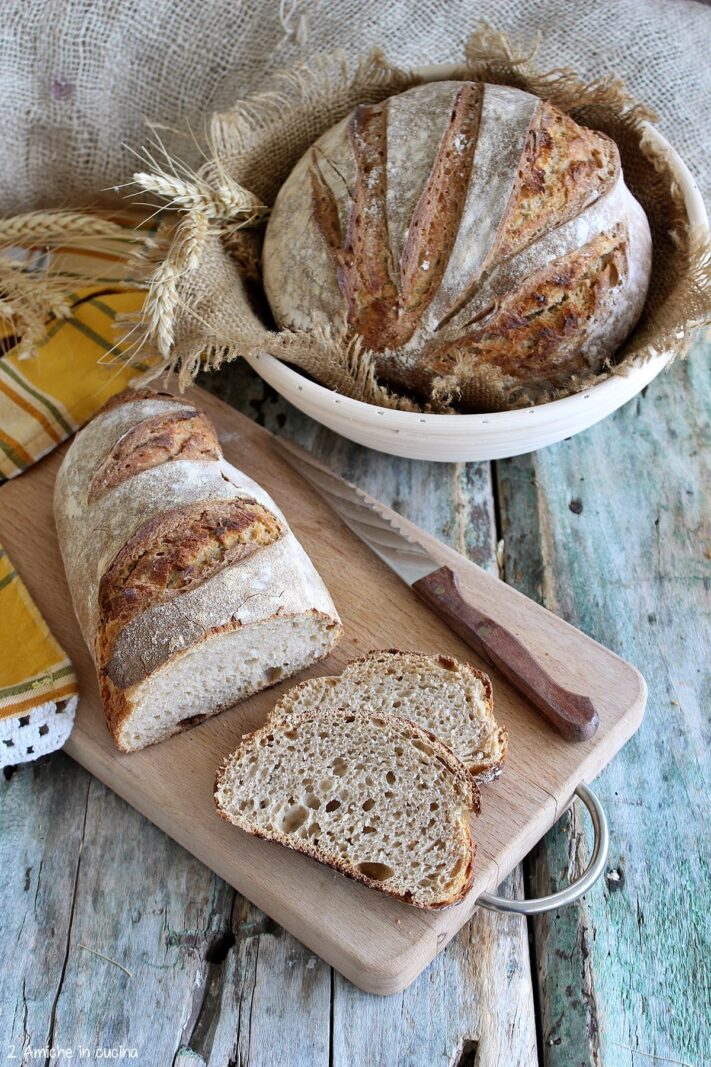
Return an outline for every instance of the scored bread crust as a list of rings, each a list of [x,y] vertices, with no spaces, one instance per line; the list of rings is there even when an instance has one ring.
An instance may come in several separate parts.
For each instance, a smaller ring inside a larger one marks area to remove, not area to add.
[[[462,828],[466,831],[468,856],[461,882],[457,889],[446,899],[433,903],[420,901],[388,888],[384,882],[373,879],[339,857],[305,840],[277,829],[267,831],[260,828],[247,818],[230,812],[224,802],[225,789],[229,784],[230,771],[243,755],[263,738],[269,738],[272,733],[306,721],[322,721],[327,725],[330,719],[357,720],[366,723],[382,717],[359,711],[345,711],[341,709],[321,709],[298,716],[287,716],[277,721],[269,721],[262,727],[242,737],[239,748],[224,760],[216,775],[214,789],[215,803],[220,817],[255,837],[276,842],[310,857],[369,887],[407,904],[426,910],[440,910],[455,905],[465,897],[471,886],[476,848],[469,823]],[[411,739],[423,740],[433,748],[434,755],[447,769],[461,791],[463,802],[470,816],[480,813],[480,794],[476,783],[467,769],[450,749],[436,736],[407,718],[399,716],[387,716],[388,723],[401,731],[401,736]]]
[[[117,682],[122,674],[138,681],[145,672],[146,657],[127,672],[126,656],[118,655],[116,665],[112,662],[118,637],[125,631],[133,619],[203,583],[227,567],[241,562],[256,551],[284,535],[284,527],[267,509],[248,497],[228,501],[200,502],[181,509],[168,510],[144,523],[119,551],[102,576],[98,591],[101,619],[97,639],[97,656],[101,673],[107,671]],[[169,655],[172,639],[167,634],[164,643],[164,655]],[[131,681],[118,681],[125,687]]]
[[[454,81],[422,84],[374,105],[360,107],[323,135],[296,165],[281,188],[266,230],[263,258],[265,290],[276,321],[283,328],[309,331],[334,324],[348,336],[358,336],[374,355],[379,377],[401,389],[430,400],[433,386],[455,375],[461,410],[476,409],[479,389],[495,380],[499,403],[506,393],[534,398],[566,386],[573,376],[599,372],[635,325],[644,304],[651,265],[651,235],[644,211],[625,185],[617,147],[609,137],[581,126],[547,102],[514,87]],[[596,256],[602,236],[607,235],[611,246]],[[583,277],[578,258],[590,268]],[[545,330],[538,316],[546,310]],[[536,289],[532,305],[527,287]]]
[[[505,727],[496,724],[493,713],[493,688],[489,676],[478,668],[445,655],[431,655],[426,653],[391,649],[373,650],[363,656],[349,662],[340,676],[319,676],[297,683],[282,696],[270,713],[269,720],[274,721],[292,714],[300,714],[298,707],[301,696],[318,687],[324,687],[324,699],[321,705],[339,706],[345,708],[344,704],[328,694],[328,685],[336,689],[340,680],[351,681],[360,668],[371,668],[379,665],[389,667],[393,665],[393,660],[400,662],[405,669],[414,662],[425,666],[433,664],[464,676],[462,684],[466,685],[468,676],[476,679],[484,689],[485,706],[480,718],[491,721],[491,729],[484,743],[472,759],[466,759],[456,746],[450,745],[479,784],[485,784],[493,781],[500,776],[506,759],[508,746],[508,733]],[[407,704],[405,698],[402,715],[407,716]],[[484,754],[487,750],[492,754],[488,759]],[[462,729],[464,734],[467,726],[463,724]]]
[[[166,728],[160,735],[161,723],[151,725],[148,741],[131,735],[131,719],[139,712],[149,718],[146,701],[151,699],[146,683],[155,679],[164,700],[169,679],[193,648],[225,648],[224,634],[244,632],[257,622],[274,622],[291,641],[290,651],[274,663],[264,665],[264,677],[257,677],[257,666],[250,667],[250,687],[239,699],[325,656],[343,631],[330,595],[279,509],[261,487],[224,460],[212,423],[192,404],[170,394],[129,390],[112,399],[75,438],[58,472],[54,498],[56,526],[73,604],[85,640],[95,660],[109,725],[119,748],[129,751],[183,728],[177,721],[168,728],[169,710],[163,707]],[[186,724],[230,705],[224,687],[212,686],[225,697],[199,708],[200,692],[176,696],[175,713],[184,703]],[[304,620],[302,648],[291,624]],[[96,472],[103,472],[97,493]],[[230,666],[230,685],[237,684]]]
[[[87,500],[91,502],[107,491],[140,471],[174,459],[220,459],[221,451],[214,428],[206,416],[193,408],[166,415],[159,415],[145,419],[126,432],[99,466],[90,484]]]

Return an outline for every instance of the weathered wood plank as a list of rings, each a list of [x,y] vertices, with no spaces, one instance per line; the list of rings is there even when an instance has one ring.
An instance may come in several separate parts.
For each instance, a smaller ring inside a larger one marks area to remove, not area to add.
[[[366,1067],[388,1064],[421,1067],[455,1064],[494,1067],[504,1062],[523,1067],[537,1063],[535,1024],[530,977],[527,928],[524,921],[481,911],[408,991],[384,999],[364,993],[334,973],[332,1011],[332,1062],[335,1067],[349,1067],[355,1060]],[[243,413],[253,413],[269,430],[286,433],[333,468],[496,574],[496,533],[490,468],[488,464],[446,465],[420,463],[383,456],[345,441],[297,412],[254,376],[246,366],[237,363],[209,382],[201,381]],[[522,896],[521,870],[511,876],[505,890]],[[259,1011],[259,993],[253,1002]]]
[[[0,784],[0,898],[4,904],[0,910],[0,1052],[5,1058],[14,1053],[19,1063],[28,1046],[41,1047],[51,1040],[57,999],[63,983],[78,869],[92,777],[62,754],[17,768],[7,768]]]
[[[572,1064],[640,1067],[654,1060],[698,1065],[711,1059],[708,953],[711,901],[708,874],[707,810],[709,787],[708,761],[709,625],[711,614],[709,532],[711,379],[707,347],[698,346],[692,357],[655,381],[645,393],[595,429],[534,455],[499,463],[498,473],[507,580],[638,665],[650,685],[648,711],[640,731],[595,783],[610,818],[612,842],[608,875],[580,904],[536,921],[536,947],[545,1064],[566,1067]],[[579,810],[550,832],[529,865],[534,892],[556,888],[587,857],[589,845]]]
[[[23,902],[0,916],[0,954],[11,964],[0,970],[0,1044],[39,1045],[136,1047],[139,1062],[210,1065],[333,1064],[455,1064],[491,1067],[504,1061],[524,1067],[537,1062],[527,934],[524,921],[480,913],[410,990],[394,998],[369,997],[333,974],[330,969],[111,793],[60,754],[17,771],[0,789],[3,900]],[[495,569],[495,525],[489,466],[445,467],[389,459],[340,440],[290,408],[247,369],[236,364],[206,385],[272,429],[281,429],[409,517],[491,570]],[[522,894],[519,870],[506,889]],[[33,879],[41,863],[40,889]]]
[[[194,1008],[209,953],[219,933],[228,890],[220,880],[62,754],[17,769],[2,789],[2,898],[5,903],[0,928],[3,962],[0,972],[0,1050],[15,1044],[18,1054],[50,1045],[60,1048],[135,1047],[144,1062],[170,1062],[182,1028]]]
[[[538,1064],[530,987],[526,980],[527,940],[526,921],[514,916],[505,917],[481,910],[411,987],[397,995],[381,999],[358,990],[339,975],[334,974],[333,1028],[333,1067],[349,1067],[356,1060],[371,1067],[387,1063],[413,1067],[472,1067],[508,1064],[515,1067]],[[519,867],[501,888],[506,896],[523,896],[522,872]]]
[[[189,1040],[181,1048],[174,1061],[174,1065],[217,1067],[239,1064],[248,1067],[271,1067],[275,1064],[308,1064],[314,1067],[326,1067],[329,1063],[330,1029],[331,968],[241,897],[236,895],[231,928],[234,941],[228,948],[223,963],[216,963],[200,1014]]]

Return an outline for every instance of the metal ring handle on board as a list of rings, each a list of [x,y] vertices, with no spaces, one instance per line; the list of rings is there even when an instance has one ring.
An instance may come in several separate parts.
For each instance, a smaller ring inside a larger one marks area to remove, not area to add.
[[[582,783],[575,789],[575,793],[587,808],[592,820],[594,832],[594,843],[590,863],[581,876],[568,886],[557,892],[544,897],[529,899],[510,899],[487,893],[481,894],[477,901],[480,906],[493,911],[526,915],[533,915],[548,912],[576,901],[586,893],[601,876],[606,864],[609,848],[609,832],[606,816],[598,798],[588,786]]]

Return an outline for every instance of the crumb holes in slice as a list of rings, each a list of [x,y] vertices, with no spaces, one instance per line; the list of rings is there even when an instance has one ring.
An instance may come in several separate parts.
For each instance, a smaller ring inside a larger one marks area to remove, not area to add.
[[[369,798],[364,801],[362,805],[362,809],[367,812],[371,810],[375,805],[375,799]]]
[[[426,755],[431,756],[434,754],[434,749],[430,746],[418,739],[413,741],[413,746]]]
[[[337,799],[333,799],[328,802],[325,807],[325,811],[328,813],[335,811],[341,806],[341,802]]]
[[[363,875],[375,881],[385,881],[394,876],[394,870],[386,864],[374,862],[362,862],[356,867]]]
[[[392,770],[388,770],[386,774],[386,781],[390,784],[394,784],[396,780],[396,776]]]
[[[464,867],[464,860],[460,858],[453,868],[448,880],[448,886],[452,887],[456,884]]]
[[[293,833],[299,829],[304,823],[308,816],[308,810],[302,805],[296,805],[283,812],[281,819],[281,828],[284,833]]]
[[[284,730],[284,736],[288,739],[293,740],[298,737],[298,729],[295,727],[294,727]]]
[[[338,757],[332,762],[331,768],[334,775],[341,777],[344,775],[347,769],[347,763],[342,757]]]

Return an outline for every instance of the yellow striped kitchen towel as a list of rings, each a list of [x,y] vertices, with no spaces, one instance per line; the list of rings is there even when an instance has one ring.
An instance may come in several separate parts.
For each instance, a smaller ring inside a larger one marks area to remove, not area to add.
[[[23,359],[12,349],[0,358],[0,479],[5,480],[17,476],[80,428],[110,396],[124,388],[147,364],[128,366],[120,361],[113,362],[121,347],[109,357],[112,362],[100,363],[115,346],[114,321],[119,314],[141,310],[145,294],[135,290],[108,292],[93,287],[73,294],[72,314],[68,318],[54,321],[48,328],[46,337],[35,356]]]
[[[36,758],[61,747],[71,731],[78,699],[78,686],[73,666],[53,636],[4,550],[0,547],[0,698],[0,765],[12,765]]]
[[[146,293],[126,287],[126,257],[108,252],[65,252],[61,268],[68,280],[91,277],[92,283],[70,294],[71,315],[51,321],[35,356],[23,358],[8,325],[0,334],[0,483],[19,475],[79,429],[115,393],[125,388],[130,380],[147,368],[147,364],[128,366],[118,357],[123,346],[116,347],[115,319],[120,315],[140,310]],[[78,698],[78,685],[72,664],[49,630],[41,614],[5,552],[0,547],[0,766],[28,761],[61,747],[71,731]]]

